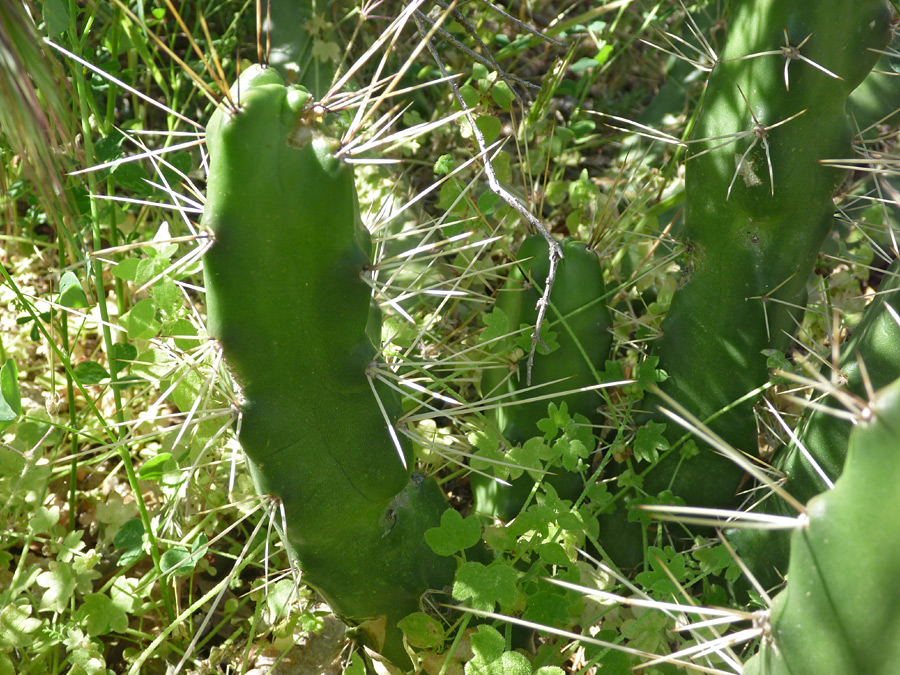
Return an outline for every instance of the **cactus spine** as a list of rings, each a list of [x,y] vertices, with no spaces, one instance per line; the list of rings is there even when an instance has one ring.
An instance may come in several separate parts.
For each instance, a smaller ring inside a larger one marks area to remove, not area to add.
[[[865,372],[873,389],[884,387],[900,376],[900,328],[886,307],[900,309],[900,261],[895,261],[888,269],[880,285],[878,294],[866,309],[862,319],[843,348],[838,370],[847,378],[842,389],[861,398],[866,394]],[[798,438],[811,457],[832,482],[842,473],[853,424],[849,420],[831,415],[821,409],[810,409],[799,427]],[[784,531],[734,530],[728,533],[738,552],[764,587],[770,588],[778,584],[786,571],[789,554],[789,538]],[[773,465],[787,476],[783,488],[803,503],[829,488],[797,445],[791,443],[774,454]],[[775,514],[793,516],[796,512],[776,495],[762,504],[762,509]],[[820,402],[829,408],[837,408],[841,405],[833,395]]]
[[[900,546],[897,515],[900,511],[900,379],[878,393],[851,435],[846,464],[833,489],[812,499],[807,506],[808,522],[792,534],[787,588],[774,599],[769,615],[770,634],[760,650],[744,667],[744,675],[798,675],[828,673],[835,675],[885,675],[895,672],[900,658],[900,587],[896,584]]]
[[[407,662],[397,621],[417,608],[420,594],[453,581],[454,561],[436,556],[425,543],[424,530],[438,525],[446,502],[436,484],[406,470],[371,388],[367,369],[377,353],[366,331],[370,310],[370,290],[364,279],[370,247],[368,234],[360,222],[352,171],[333,156],[337,143],[323,136],[309,117],[308,94],[300,87],[285,87],[277,71],[254,67],[244,73],[232,89],[232,98],[240,103],[240,111],[216,110],[206,130],[210,164],[204,224],[214,234],[214,243],[204,260],[210,334],[221,341],[227,360],[243,388],[241,440],[259,493],[278,496],[284,507],[288,538],[308,582],[321,592],[335,612],[354,623],[366,622],[369,643],[398,664]],[[396,420],[400,401],[386,389],[378,393],[389,418]],[[410,449],[403,444],[403,453],[410,462]]]

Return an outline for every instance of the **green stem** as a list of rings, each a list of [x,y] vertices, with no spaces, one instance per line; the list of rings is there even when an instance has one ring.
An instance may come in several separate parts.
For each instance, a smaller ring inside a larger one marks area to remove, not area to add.
[[[660,387],[702,420],[731,405],[709,427],[734,447],[754,456],[757,452],[757,430],[752,399],[743,398],[768,382],[765,349],[785,349],[806,299],[807,281],[834,216],[833,193],[844,175],[822,161],[849,155],[852,134],[844,103],[854,87],[865,77],[889,35],[889,14],[881,0],[848,3],[843,0],[822,0],[813,6],[802,0],[739,1],[731,6],[728,41],[710,77],[686,164],[686,206],[683,239],[687,248],[682,283],[662,326],[663,336],[656,345],[660,367],[670,376]],[[674,456],[648,474],[644,487],[652,496],[669,487],[692,504],[725,508],[733,502],[743,471],[704,446],[698,455],[682,463]],[[791,45],[804,43],[800,54],[833,75],[798,59],[789,64],[789,79],[786,84],[784,56],[757,54],[784,46],[785,30]],[[650,396],[645,403],[652,412],[660,401]]]
[[[89,260],[88,267],[92,278],[102,323],[102,333],[106,352],[109,356],[110,386],[114,400],[116,425],[109,429],[117,440],[125,428],[125,415],[117,377],[118,363],[111,357],[114,353],[114,343],[106,300],[106,293],[101,260]],[[151,556],[157,573],[161,575],[161,555],[152,527],[152,522],[144,502],[141,489],[128,448],[123,445],[118,448],[129,484],[133,492],[148,539]],[[91,121],[89,110],[96,108],[91,90],[88,86],[82,68],[72,65],[71,70],[79,106],[84,147],[85,161],[90,167],[94,162]],[[94,247],[100,246],[102,241],[99,206],[96,199],[91,199],[91,227]],[[169,587],[162,582],[160,588],[168,620],[174,620],[174,605]],[[73,23],[69,30],[70,40],[74,53],[80,56],[81,48],[76,36],[76,28]],[[93,173],[88,173],[87,178],[90,194],[98,194],[97,183]],[[71,16],[77,16],[73,2],[69,2]]]

